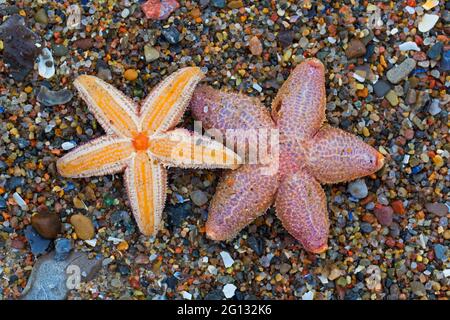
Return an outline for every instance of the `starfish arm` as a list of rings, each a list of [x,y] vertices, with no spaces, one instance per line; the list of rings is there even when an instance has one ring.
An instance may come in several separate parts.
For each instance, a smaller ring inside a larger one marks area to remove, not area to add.
[[[214,240],[229,240],[233,238],[246,226],[259,216],[265,213],[272,203],[276,192],[278,183],[276,174],[271,175],[266,173],[262,165],[245,165],[236,170],[227,172],[222,176],[210,205],[206,230],[207,235]]]
[[[305,249],[311,252],[320,253],[327,249],[327,242],[329,230],[329,224],[326,200],[326,196],[320,184],[309,174],[305,171],[301,170],[281,181],[277,194],[275,204],[277,216],[282,221],[283,225],[292,236],[302,243]]]
[[[130,164],[125,171],[125,182],[134,217],[140,230],[143,234],[148,236],[156,234],[161,226],[162,214],[166,198],[167,176],[166,169],[160,163],[149,158],[147,154],[142,152],[137,152],[130,162]]]
[[[127,97],[121,92],[109,84],[94,76],[82,75],[75,80],[74,85],[87,105],[90,110],[103,128],[107,134],[114,134],[123,137],[132,137],[138,130],[137,107],[133,101]]]
[[[198,86],[194,93],[190,103],[190,107],[193,115],[197,120],[201,121],[203,126],[208,129],[213,128],[220,130],[224,133],[228,129],[244,129],[271,128],[276,128],[272,119],[271,119],[269,111],[263,106],[259,100],[240,94],[232,93],[228,93],[214,89],[208,86]]]
[[[150,141],[149,152],[150,156],[161,161],[164,165],[187,168],[223,168],[234,169],[238,167],[241,162],[241,158],[232,151],[220,143],[200,134],[183,129],[176,129],[168,132],[151,136]]]
[[[102,136],[78,147],[57,161],[57,169],[62,176],[76,178],[113,174],[122,171],[126,166],[134,150],[132,143],[129,139],[110,136]]]
[[[280,89],[272,104],[272,117],[277,122],[280,132],[280,136],[285,135],[294,136],[299,139],[307,139],[314,135],[320,128],[325,118],[326,93],[324,76],[325,72],[323,64],[318,59],[309,59],[296,67],[292,72],[289,77]]]
[[[142,131],[147,131],[150,133],[158,132],[159,133],[169,130],[175,127],[181,119],[196,86],[201,79],[205,76],[198,67],[186,67],[170,75],[156,87],[155,87],[142,104],[140,111],[140,126]]]
[[[383,166],[384,160],[383,156],[376,150],[355,136],[339,129],[330,127],[325,127],[320,130],[308,144],[306,149],[308,149],[306,163],[309,170],[317,180],[323,183],[337,183],[352,180],[364,176],[369,175],[377,171]]]

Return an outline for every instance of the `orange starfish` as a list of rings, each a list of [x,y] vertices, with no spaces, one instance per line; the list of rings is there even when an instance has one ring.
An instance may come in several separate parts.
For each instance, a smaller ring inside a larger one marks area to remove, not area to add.
[[[143,102],[140,107],[122,93],[97,77],[84,75],[77,78],[74,84],[89,108],[106,132],[106,135],[81,146],[58,160],[57,167],[60,174],[66,177],[78,178],[118,173],[125,170],[125,181],[133,213],[141,232],[146,235],[153,235],[159,230],[166,197],[167,173],[163,165],[187,168],[235,168],[241,160],[235,153],[221,144],[199,134],[183,129],[173,129],[180,120],[197,84],[204,76],[198,67],[188,67],[175,72],[158,85]]]

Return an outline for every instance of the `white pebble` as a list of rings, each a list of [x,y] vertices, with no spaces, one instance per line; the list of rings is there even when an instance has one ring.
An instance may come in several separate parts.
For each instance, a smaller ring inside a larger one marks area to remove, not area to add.
[[[406,6],[405,9],[409,14],[413,14],[415,13],[415,9],[414,8],[410,6]]]
[[[193,299],[192,298],[192,294],[188,292],[184,291],[182,293],[183,298],[189,300]]]
[[[390,30],[390,34],[393,35],[397,34],[399,30],[397,29],[399,28],[392,28],[394,29]]]
[[[116,245],[118,244],[124,241],[124,240],[119,238],[113,237],[109,236],[111,237],[108,237],[107,241],[114,242],[112,243]]]
[[[412,41],[407,41],[409,42],[405,42],[399,45],[399,49],[402,51],[407,51],[412,50],[417,51],[421,51],[421,50],[417,45],[416,43]]]
[[[450,269],[447,269],[443,270],[443,273],[445,277],[450,277]]]
[[[235,294],[235,290],[238,288],[235,285],[231,284],[226,284],[223,288],[223,292],[226,298],[232,298]]]
[[[75,4],[73,4],[68,7],[66,14],[68,16],[67,21],[67,28],[70,29],[75,29],[79,28],[81,21],[81,7]]]
[[[314,293],[313,291],[310,291],[306,292],[306,293],[302,295],[302,300],[313,300],[314,298]]]
[[[13,195],[13,197],[16,202],[21,208],[23,210],[27,210],[28,208],[27,204],[26,203],[22,197],[16,192]]]
[[[410,159],[410,155],[406,154],[403,159],[403,164],[408,164]]]
[[[211,273],[213,275],[217,275],[217,268],[215,266],[211,265],[209,265],[207,269],[209,273]]]
[[[433,99],[431,104],[430,105],[428,109],[428,112],[433,116],[434,116],[440,113],[442,110],[439,105],[439,100],[437,99]]]
[[[224,263],[225,267],[228,268],[232,266],[234,262],[234,261],[228,252],[222,251],[220,254]]]
[[[363,179],[359,179],[349,183],[348,187],[348,191],[354,198],[361,199],[365,198],[368,194],[368,189],[364,180]]]
[[[322,284],[326,284],[328,283],[328,279],[327,277],[323,275],[319,275],[318,277]]]
[[[85,240],[85,243],[92,247],[95,247],[97,242],[97,239],[91,239],[89,240]]]
[[[431,30],[435,25],[439,19],[439,17],[438,15],[430,14],[425,14],[422,18],[418,25],[418,28],[420,32],[427,32]]]
[[[354,78],[360,82],[364,82],[365,80],[365,78],[361,76],[356,73],[353,73],[352,75]]]
[[[262,92],[262,88],[259,84],[255,83],[253,84],[253,88],[259,92]]]
[[[55,73],[55,69],[53,57],[51,52],[48,48],[44,48],[38,58],[38,71],[39,75],[46,79],[53,77]]]
[[[336,39],[332,37],[328,37],[328,40],[330,44],[335,44],[336,43]]]
[[[63,142],[61,146],[62,148],[62,149],[66,151],[72,149],[76,146],[76,144],[72,142],[64,142],[64,144]]]
[[[124,18],[128,17],[130,13],[129,9],[125,8],[121,13],[122,18]]]

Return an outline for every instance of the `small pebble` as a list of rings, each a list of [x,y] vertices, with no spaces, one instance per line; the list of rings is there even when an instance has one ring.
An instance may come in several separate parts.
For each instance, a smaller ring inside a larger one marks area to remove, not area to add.
[[[144,54],[146,62],[149,63],[159,59],[160,55],[159,51],[153,47],[149,45],[145,45],[144,48]]]
[[[374,84],[373,88],[375,93],[378,97],[384,97],[391,89],[391,85],[387,82],[383,80],[379,80]]]
[[[124,73],[124,78],[129,81],[133,81],[137,79],[138,77],[138,72],[134,69],[127,69]]]
[[[35,214],[31,217],[31,223],[34,229],[43,237],[47,239],[55,239],[61,231],[62,224],[59,215],[55,213],[49,212],[42,212]]]
[[[351,58],[356,58],[364,56],[366,53],[366,47],[362,41],[358,39],[354,38],[349,42],[349,43],[347,48],[345,52],[348,58],[353,59]]]
[[[252,55],[259,56],[262,54],[263,50],[262,44],[258,37],[254,36],[250,39],[249,44],[249,48],[252,54]]]
[[[399,45],[399,49],[402,51],[411,51],[409,50],[417,51],[421,51],[421,50],[415,42],[411,41],[407,42],[406,42]]]
[[[389,226],[392,224],[393,220],[393,210],[392,208],[387,206],[377,205],[374,210],[374,213],[379,223],[384,226]]]
[[[70,239],[62,238],[55,240],[55,254],[54,259],[57,261],[63,261],[67,259],[72,249],[72,243]]]
[[[443,217],[447,215],[449,210],[448,211],[448,207],[445,204],[441,203],[428,203],[424,205],[426,209],[429,213],[442,217]]]
[[[228,298],[232,298],[235,294],[235,292],[237,288],[234,284],[226,284],[223,288],[223,292],[225,297]]]
[[[41,86],[37,99],[39,102],[45,106],[52,106],[65,104],[69,102],[72,98],[73,96],[72,92],[66,89],[64,89],[57,91],[53,91],[44,86]]]
[[[36,13],[34,16],[35,21],[37,22],[45,25],[48,24],[49,21],[47,13],[45,9],[44,8],[40,8]]]
[[[83,240],[88,240],[93,238],[95,234],[95,230],[92,221],[87,217],[81,214],[76,214],[72,216],[71,215],[70,222],[73,226],[77,235],[77,237]]]
[[[225,251],[221,251],[220,254],[222,258],[225,268],[228,268],[232,266],[234,262],[234,261],[229,253]]]
[[[430,59],[437,60],[440,58],[443,47],[443,43],[441,42],[437,42],[428,50],[427,55]]]
[[[208,198],[206,194],[202,191],[200,190],[196,190],[192,192],[191,191],[190,197],[194,204],[200,207],[204,205],[208,202]]]
[[[430,31],[435,25],[439,19],[439,17],[438,15],[430,14],[424,14],[421,19],[418,25],[418,28],[420,32],[424,33]]]
[[[413,58],[408,58],[400,64],[390,69],[386,74],[387,77],[390,82],[396,84],[398,83],[407,77],[415,67],[416,66],[416,62]]]
[[[348,191],[354,198],[358,199],[362,199],[368,196],[368,189],[367,187],[364,179],[359,179],[349,183],[348,187]]]

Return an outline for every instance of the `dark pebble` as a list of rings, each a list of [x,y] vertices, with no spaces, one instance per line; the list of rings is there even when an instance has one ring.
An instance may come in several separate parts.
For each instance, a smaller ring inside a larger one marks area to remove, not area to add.
[[[33,68],[34,62],[42,50],[41,40],[39,36],[26,26],[24,17],[17,14],[14,14],[7,19],[0,27],[0,39],[4,41],[3,58],[4,60],[10,67],[11,76],[18,81],[22,81]],[[41,44],[38,46],[35,44]]]
[[[372,228],[371,224],[364,222],[362,224],[361,222],[360,228],[363,233],[368,233],[372,232],[373,228]]]
[[[350,42],[345,52],[347,56],[349,59],[361,57],[365,55],[366,53],[366,48],[364,44],[361,40],[354,38],[350,41]]]
[[[165,282],[170,289],[175,290],[176,286],[177,285],[179,280],[174,276],[171,276],[167,278],[166,277]]]
[[[220,8],[224,8],[226,4],[226,1],[224,0],[211,0],[211,3],[213,7]]]
[[[264,242],[261,238],[257,238],[253,236],[250,236],[247,241],[249,246],[256,254],[260,256],[261,255],[264,253]]]
[[[216,290],[209,292],[204,298],[204,300],[222,300],[224,297],[223,292],[220,290]]]
[[[44,253],[47,249],[51,241],[40,236],[32,226],[27,226],[24,232],[25,236],[29,243],[31,247],[31,250],[34,255],[38,255]]]
[[[118,266],[118,270],[121,275],[123,276],[127,276],[129,275],[131,271],[129,266],[125,264],[119,264]]]
[[[172,26],[170,27],[162,30],[162,34],[167,41],[171,44],[175,44],[179,42],[180,40],[180,34],[178,30],[174,27]]]
[[[385,226],[389,226],[392,224],[393,220],[393,210],[391,207],[378,205],[380,206],[375,206],[374,212],[377,219],[380,224]]]
[[[51,212],[42,212],[36,214],[31,217],[31,223],[34,229],[38,232],[41,237],[48,239],[55,239],[61,231],[61,223],[59,215],[55,213]]]
[[[52,48],[53,54],[56,57],[60,57],[68,55],[69,51],[67,47],[63,45],[59,44],[54,44]]]
[[[86,38],[84,39],[79,39],[74,42],[73,45],[75,48],[83,50],[87,50],[93,47],[94,43],[94,40],[91,38]]]
[[[181,204],[174,206],[169,206],[168,205],[167,210],[169,217],[169,223],[173,226],[180,227],[189,215],[192,213],[191,204],[187,203],[183,203],[185,204]]]
[[[70,253],[72,249],[72,241],[69,239],[64,238],[60,238],[55,241],[55,254],[54,259],[57,261],[62,261],[66,260]]]
[[[434,249],[435,257],[439,260],[440,260],[444,262],[447,260],[447,254],[446,256],[447,250],[448,249],[444,246],[440,244],[436,244],[434,245]]]
[[[0,210],[6,209],[7,208],[7,204],[5,199],[0,197]]]
[[[345,294],[344,299],[347,300],[358,300],[359,297],[360,299],[360,297],[357,291],[351,290],[349,290],[345,292]]]
[[[14,191],[16,188],[21,187],[25,185],[25,178],[21,177],[13,177],[9,179],[8,180],[5,186],[7,190],[12,191]]]
[[[376,82],[373,87],[375,93],[377,97],[384,97],[391,89],[391,85],[387,82],[383,80],[380,80]]]
[[[440,67],[440,71],[441,71],[445,72],[450,70],[450,50],[448,50],[444,52],[441,62]]]
[[[443,49],[443,43],[441,42],[437,42],[428,50],[427,54],[430,59],[436,60],[440,57],[442,49]]]
[[[447,215],[448,211],[448,210],[447,206],[443,203],[427,203],[426,202],[425,207],[428,212],[440,217],[443,217]]]
[[[294,37],[294,32],[291,30],[282,30],[284,31],[280,31],[278,35],[278,40],[280,44],[283,48],[285,48],[289,46],[293,43]]]

